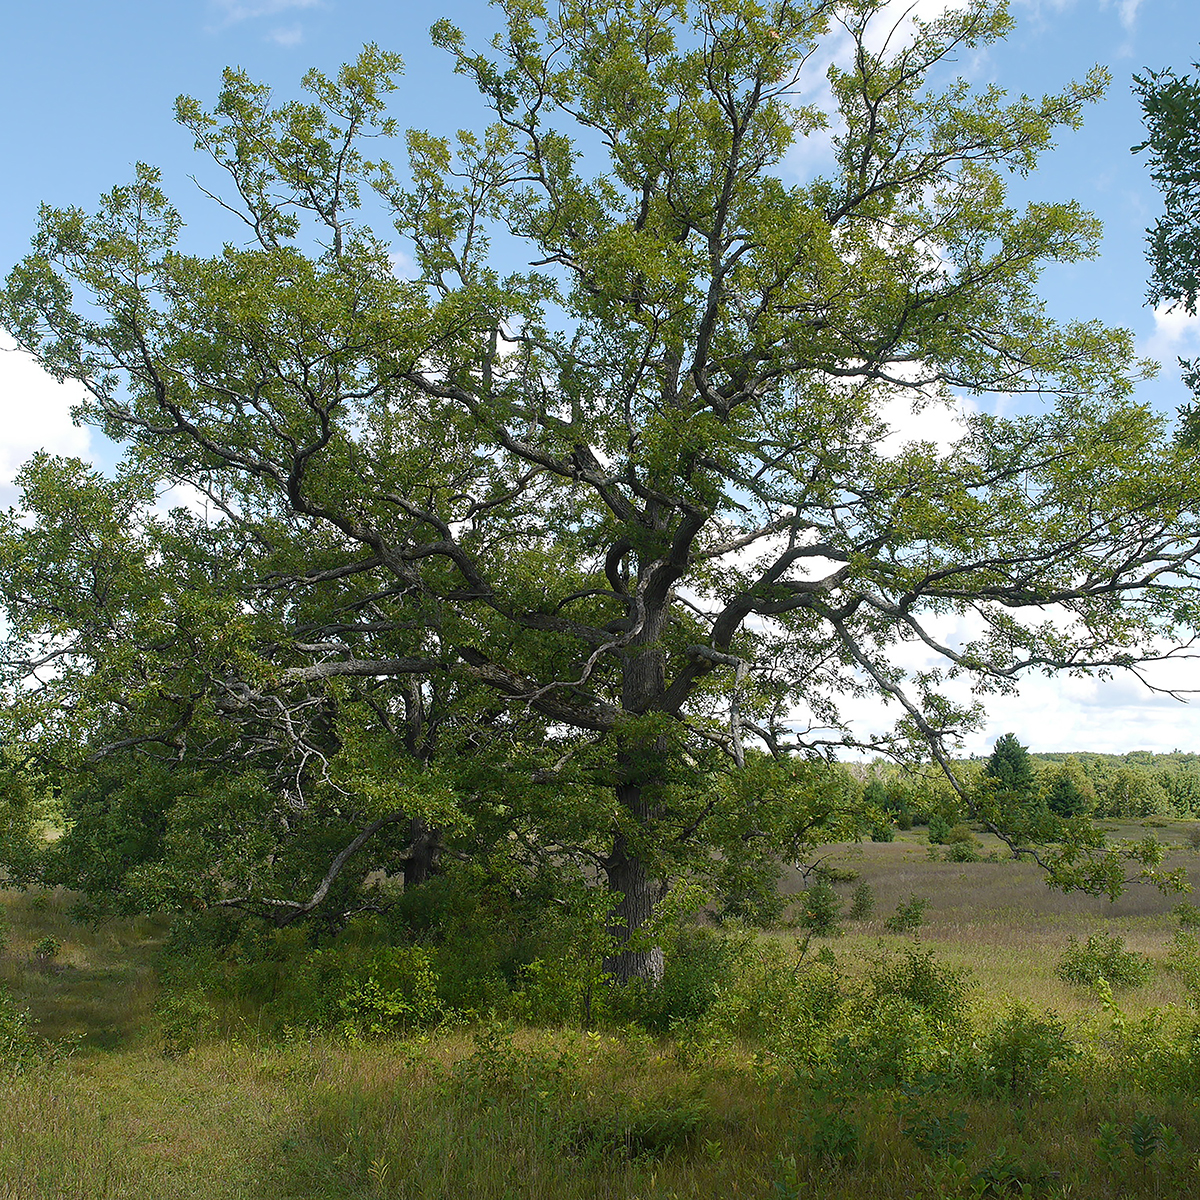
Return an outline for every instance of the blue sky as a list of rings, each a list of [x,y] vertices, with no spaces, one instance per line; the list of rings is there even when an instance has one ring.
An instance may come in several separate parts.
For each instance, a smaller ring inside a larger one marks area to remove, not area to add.
[[[193,223],[188,235],[204,242],[204,209],[186,177],[195,168],[189,136],[171,120],[172,103],[181,92],[212,102],[223,66],[237,64],[287,97],[310,65],[332,72],[369,40],[403,54],[407,68],[393,107],[400,124],[448,132],[482,123],[477,94],[429,44],[427,28],[438,17],[450,17],[480,46],[497,25],[497,14],[482,0],[446,0],[427,6],[388,0],[44,0],[7,7],[0,53],[0,101],[8,118],[0,129],[0,158],[7,178],[0,192],[0,269],[5,270],[26,252],[40,202],[91,207],[100,192],[129,178],[138,159],[163,167],[168,190]],[[1106,233],[1099,259],[1048,271],[1042,291],[1056,316],[1099,319],[1134,330],[1141,350],[1164,363],[1160,378],[1144,387],[1144,400],[1169,411],[1185,400],[1175,356],[1200,352],[1199,323],[1145,307],[1144,235],[1160,204],[1142,159],[1129,152],[1143,135],[1130,75],[1147,68],[1187,70],[1200,55],[1200,0],[1011,0],[1017,28],[1006,42],[959,64],[964,75],[978,84],[996,83],[1014,93],[1054,91],[1100,62],[1114,77],[1108,96],[1089,111],[1083,131],[1064,134],[1035,177],[1020,185],[1023,197],[1078,200],[1103,219]],[[1200,701],[1186,707],[1153,699],[1129,681],[1034,681],[1017,698],[994,702],[986,729],[967,748],[981,749],[1010,728],[1036,749],[1200,748]],[[61,452],[108,457],[94,436],[72,427],[66,414],[72,397],[15,354],[0,354],[0,504],[12,503],[11,473],[16,464],[42,445]],[[803,160],[820,168],[819,146]],[[919,0],[926,14],[945,0]]]

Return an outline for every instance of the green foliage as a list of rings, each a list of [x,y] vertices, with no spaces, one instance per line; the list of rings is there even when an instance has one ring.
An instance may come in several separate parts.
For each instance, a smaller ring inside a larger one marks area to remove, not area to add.
[[[835,1109],[807,1113],[805,1121],[806,1131],[798,1140],[801,1152],[814,1160],[837,1167],[853,1163],[859,1155],[861,1131],[857,1123],[846,1117],[842,1111]]]
[[[1189,1003],[1194,1009],[1200,1009],[1200,936],[1190,928],[1175,930],[1169,945],[1166,963],[1168,969],[1177,975],[1186,989]]]
[[[950,1031],[960,1027],[963,1021],[967,997],[971,987],[968,971],[942,965],[931,950],[923,951],[907,946],[899,955],[880,957],[872,961],[865,975],[867,1001],[873,1004],[890,997],[897,997],[908,1001],[930,1017],[939,1028]]]
[[[876,903],[874,893],[870,885],[866,883],[860,883],[853,894],[848,915],[851,920],[867,920],[874,914]]]
[[[0,987],[0,1078],[18,1076],[51,1064],[61,1056],[62,1049],[34,1032],[29,1012],[18,1005],[8,988]]]
[[[800,896],[801,911],[797,921],[802,927],[819,936],[832,937],[841,934],[842,902],[828,876],[824,872],[819,872]]]
[[[666,946],[666,963],[662,980],[656,985],[635,984],[612,994],[609,1003],[612,1015],[634,1020],[653,1033],[662,1034],[685,1028],[700,1021],[743,969],[751,944],[750,939],[695,927],[681,926]]]
[[[928,839],[931,844],[943,844],[948,840],[952,827],[950,820],[941,814],[934,813],[929,819],[928,826]]]
[[[1148,294],[1152,305],[1164,301],[1182,305],[1187,313],[1195,313],[1200,280],[1200,135],[1200,83],[1196,78],[1169,70],[1135,76],[1135,90],[1141,101],[1148,137],[1136,150],[1149,150],[1151,176],[1162,192],[1165,211],[1149,232],[1147,256],[1153,270]],[[1186,383],[1196,393],[1200,388],[1200,380],[1195,363],[1183,363]],[[1196,437],[1196,414],[1190,405],[1183,412],[1185,437]]]
[[[1082,986],[1093,987],[1102,979],[1115,989],[1140,986],[1148,980],[1153,972],[1153,963],[1145,956],[1127,949],[1121,937],[1115,934],[1097,934],[1088,937],[1086,944],[1080,945],[1075,937],[1071,937],[1055,971],[1060,979]]]
[[[963,1110],[947,1110],[934,1114],[924,1113],[912,1117],[903,1129],[904,1134],[921,1150],[934,1157],[960,1159],[971,1145],[971,1141],[965,1134],[968,1116]]]
[[[1027,748],[1010,732],[997,739],[992,753],[984,767],[984,775],[993,781],[1000,790],[1022,796],[1029,796],[1037,785],[1032,761]]]
[[[982,1045],[982,1063],[985,1085],[1006,1094],[1015,1101],[1024,1097],[1054,1094],[1064,1082],[1063,1066],[1078,1054],[1078,1048],[1068,1033],[1065,1024],[1053,1013],[1038,1015],[1022,1005],[1014,1005],[986,1035]]]
[[[56,958],[61,949],[61,940],[51,935],[47,935],[36,942],[32,948],[32,953],[35,958],[47,962]]]
[[[894,912],[884,921],[884,927],[889,933],[916,933],[924,922],[924,914],[930,900],[911,894],[908,899],[899,903]]]
[[[1075,817],[1090,811],[1095,806],[1096,793],[1083,774],[1077,759],[1071,757],[1058,767],[1051,776],[1046,798],[1047,805],[1051,812],[1060,817],[1067,818]]]
[[[950,843],[942,856],[947,862],[968,863],[983,861],[984,857],[981,852],[981,845],[978,841],[970,842],[963,842]]]
[[[84,388],[83,418],[125,447],[116,478],[41,454],[20,472],[21,508],[0,516],[0,606],[5,611],[0,739],[12,763],[46,763],[61,837],[42,839],[36,804],[4,794],[0,850],[28,878],[80,890],[91,913],[236,907],[271,926],[305,921],[354,1020],[390,1022],[388,988],[428,1019],[424,968],[318,946],[374,901],[374,880],[400,874],[416,892],[449,863],[469,863],[501,894],[531,879],[543,902],[571,907],[601,866],[609,897],[603,967],[618,978],[658,976],[652,910],[666,880],[705,879],[724,915],[769,920],[773,871],[817,843],[860,833],[857,783],[820,757],[833,739],[915,761],[980,719],[981,703],[958,701],[942,680],[962,673],[983,693],[1031,666],[1088,671],[1188,642],[1196,624],[1189,565],[1200,553],[1190,479],[1196,459],[1130,391],[1144,371],[1128,331],[1052,320],[1036,289],[1044,268],[1095,254],[1101,229],[1075,202],[1011,204],[1006,190],[1106,88],[1103,70],[1036,100],[954,78],[954,61],[992,46],[1011,26],[1002,3],[976,0],[919,25],[911,45],[880,35],[885,5],[782,5],[726,0],[499,2],[500,32],[479,52],[445,19],[431,36],[482,97],[480,120],[457,135],[413,129],[391,154],[398,56],[370,45],[332,77],[311,70],[293,101],[230,68],[211,106],[181,96],[174,115],[195,141],[204,195],[244,222],[249,244],[195,244],[156,167],[141,163],[94,208],[43,206],[33,246],[0,292],[0,323],[52,374]],[[980,802],[1004,828],[1060,847],[1044,856],[1072,886],[1115,887],[1121,859],[1082,834],[1068,843],[1030,802],[1026,751],[1008,734],[997,746]],[[1045,399],[1029,416],[969,412],[957,443],[889,445],[889,407],[1017,391]],[[525,968],[529,1004],[542,1005],[551,956],[520,954],[456,978],[449,929],[428,963],[441,1004],[484,1009]],[[839,699],[867,691],[900,701],[893,730],[857,734]],[[784,168],[795,145],[824,127],[836,130],[827,174],[795,181]],[[958,799],[927,774],[897,810],[898,823],[955,812]],[[191,485],[212,498],[211,516],[157,510],[164,485]],[[982,613],[986,634],[942,651],[930,623]],[[595,938],[564,1001],[586,1009],[596,981]],[[907,671],[905,648],[915,636],[946,657],[945,670]],[[850,38],[853,64],[809,78],[832,36]],[[395,254],[412,258],[414,278],[397,277]],[[797,710],[823,732],[797,735]],[[896,383],[918,361],[922,380]]]

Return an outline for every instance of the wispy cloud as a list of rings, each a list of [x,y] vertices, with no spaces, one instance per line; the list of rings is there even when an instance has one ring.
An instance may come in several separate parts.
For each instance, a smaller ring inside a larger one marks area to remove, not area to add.
[[[210,7],[216,18],[212,31],[218,31],[244,22],[301,10],[315,9],[323,6],[323,0],[209,0]],[[298,25],[291,28],[272,31],[270,38],[282,45],[295,45],[302,37],[302,31]]]
[[[1135,26],[1138,10],[1143,0],[1119,0],[1117,7],[1119,18],[1124,28],[1128,31],[1132,31]]]
[[[321,0],[245,0],[211,0],[213,6],[223,17],[226,23],[230,24],[260,17],[277,15],[283,12],[299,9],[307,9],[319,7]]]
[[[273,29],[268,35],[269,39],[284,48],[292,48],[300,44],[304,39],[304,31],[301,25],[297,24],[289,27]]]

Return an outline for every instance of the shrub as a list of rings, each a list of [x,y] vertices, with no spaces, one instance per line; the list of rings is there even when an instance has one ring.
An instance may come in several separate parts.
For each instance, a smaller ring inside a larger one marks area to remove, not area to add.
[[[836,936],[840,934],[841,910],[841,902],[828,877],[822,872],[801,895],[802,911],[799,918],[799,925],[820,936]]]
[[[433,1024],[442,1014],[437,987],[438,981],[429,951],[419,945],[379,949],[344,974],[337,1002],[342,1028],[364,1036],[391,1034]]]
[[[1181,902],[1172,909],[1172,915],[1176,917],[1181,927],[1186,928],[1194,928],[1200,926],[1200,907],[1186,902]]]
[[[884,843],[893,842],[895,835],[895,830],[891,823],[887,822],[880,822],[873,825],[870,834],[871,841],[878,843]]]
[[[895,933],[917,932],[923,923],[925,911],[929,903],[928,899],[919,897],[914,894],[900,903],[893,914],[886,919],[884,926],[887,931]]]
[[[975,834],[966,823],[958,822],[946,834],[944,840],[947,845],[966,844],[977,846],[981,844]]]
[[[1200,940],[1195,933],[1187,929],[1179,929],[1173,935],[1167,957],[1167,968],[1179,976],[1187,992],[1189,1004],[1193,1007],[1200,1007]]]
[[[983,856],[980,851],[980,843],[956,842],[948,844],[943,857],[944,861],[958,863],[973,863],[983,861]]]
[[[1076,1054],[1077,1050],[1061,1020],[1053,1013],[1040,1016],[1031,1013],[1023,1006],[1016,1004],[982,1041],[982,1056],[988,1085],[1013,1097],[1035,1094],[1044,1095],[1054,1092],[1061,1081],[1062,1065]]]
[[[59,939],[49,935],[40,939],[32,948],[32,952],[35,958],[44,961],[54,960],[61,949],[61,943]]]
[[[930,818],[928,824],[928,839],[931,844],[943,844],[947,842],[952,830],[951,822],[940,814],[934,813]]]
[[[33,1032],[28,1010],[18,1006],[14,998],[6,988],[0,988],[0,1077],[23,1075],[35,1066],[51,1064],[59,1055],[59,1048]]]
[[[632,1018],[653,1033],[663,1033],[680,1024],[695,1022],[707,1013],[722,990],[729,985],[742,966],[751,940],[714,931],[684,926],[677,931],[665,950],[665,966],[663,976],[657,986],[647,986],[638,981],[614,990],[610,1000],[613,1015]]]
[[[875,898],[871,887],[865,883],[861,883],[854,891],[849,912],[850,919],[857,920],[867,920],[873,915],[875,908]]]
[[[1073,936],[1069,941],[1056,969],[1058,977],[1070,983],[1092,987],[1102,978],[1113,988],[1140,986],[1148,980],[1153,970],[1153,965],[1145,956],[1125,948],[1123,940],[1117,935],[1098,934],[1090,937],[1082,947]]]
[[[931,951],[922,951],[909,947],[896,957],[886,955],[873,960],[865,976],[867,999],[872,1003],[886,997],[901,997],[926,1013],[939,1025],[947,1028],[961,1023],[964,1019],[967,994],[970,988],[969,972],[940,964]]]

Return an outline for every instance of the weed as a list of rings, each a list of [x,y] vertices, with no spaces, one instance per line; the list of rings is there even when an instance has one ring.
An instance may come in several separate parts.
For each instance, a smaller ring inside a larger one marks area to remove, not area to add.
[[[933,1157],[961,1159],[972,1145],[971,1139],[966,1136],[967,1112],[959,1110],[948,1110],[937,1113],[921,1112],[913,1115],[903,1128],[904,1135],[923,1151]]]
[[[36,1066],[48,1065],[61,1056],[62,1048],[37,1035],[33,1030],[28,1010],[19,1006],[8,990],[0,987],[0,1078],[23,1075]]]

